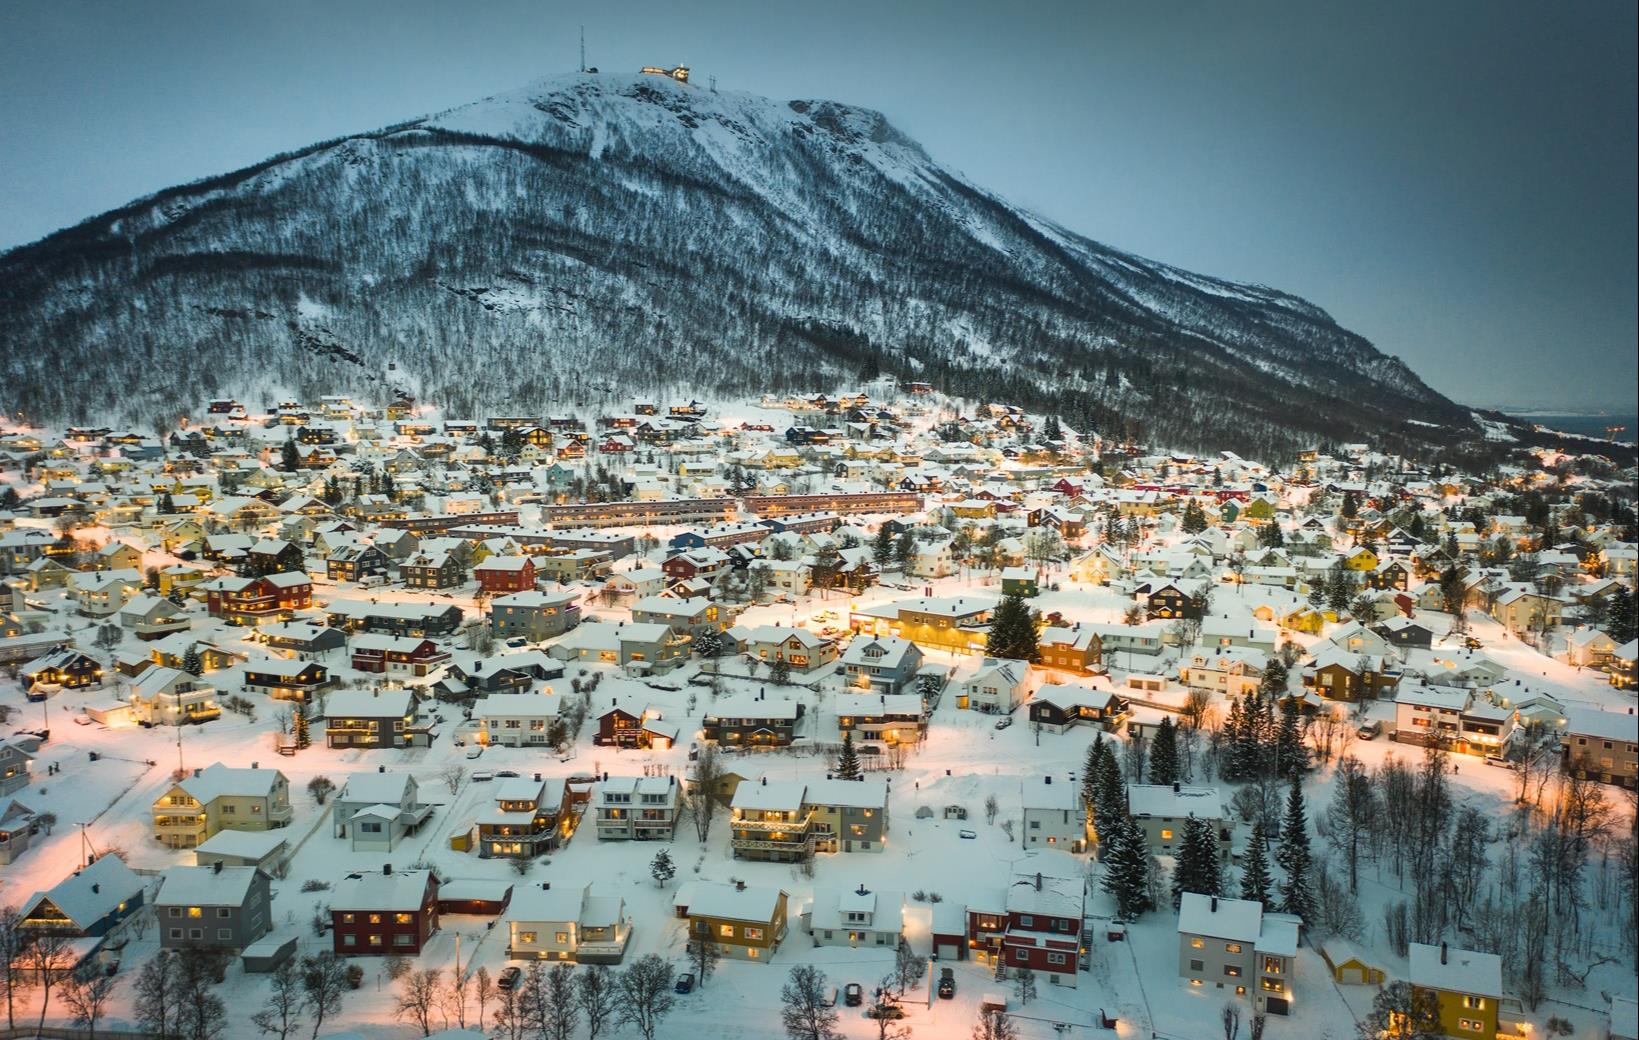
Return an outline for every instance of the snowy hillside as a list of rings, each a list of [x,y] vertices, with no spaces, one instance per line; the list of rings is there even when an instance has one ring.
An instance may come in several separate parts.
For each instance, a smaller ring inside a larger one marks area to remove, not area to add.
[[[1322,437],[1439,439],[1446,427],[1471,427],[1467,414],[1310,303],[1276,291],[1206,278],[1109,249],[1005,203],[941,166],[874,112],[825,101],[782,101],[708,90],[656,76],[562,76],[420,120],[323,144],[215,179],[163,192],[0,257],[0,405],[45,420],[116,416],[143,425],[177,413],[176,380],[188,379],[191,399],[217,393],[265,398],[398,387],[459,413],[697,388],[733,393],[827,386],[850,380],[867,363],[959,393],[1054,410],[1071,422],[1181,446],[1277,450]]]

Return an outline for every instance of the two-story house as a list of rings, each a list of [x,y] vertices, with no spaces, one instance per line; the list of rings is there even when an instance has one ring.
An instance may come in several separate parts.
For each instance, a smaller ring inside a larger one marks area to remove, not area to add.
[[[1155,854],[1172,855],[1182,842],[1185,821],[1191,817],[1210,823],[1217,837],[1222,860],[1228,864],[1231,854],[1234,822],[1224,811],[1221,794],[1217,788],[1175,783],[1171,785],[1136,784],[1128,786],[1129,813],[1144,833],[1150,851]]]
[[[326,745],[334,749],[374,749],[425,746],[429,738],[429,731],[417,723],[418,710],[414,693],[407,689],[383,690],[341,690],[332,693],[325,701]]]
[[[263,937],[271,928],[271,883],[268,875],[254,866],[225,866],[219,861],[211,866],[174,866],[165,871],[153,902],[161,949],[240,951]]]
[[[1179,976],[1191,986],[1232,991],[1235,995],[1248,998],[1256,1012],[1287,1016],[1292,1000],[1300,920],[1292,915],[1267,913],[1260,902],[1186,892],[1182,896],[1178,920],[1179,946]]]
[[[676,916],[687,920],[689,937],[710,941],[724,956],[767,963],[787,933],[787,893],[780,889],[699,881],[692,881],[681,886],[673,902]]]
[[[592,802],[598,840],[672,840],[681,810],[681,789],[673,775],[662,776],[626,776],[606,777],[596,785]]]
[[[476,821],[478,854],[482,858],[530,858],[556,850],[571,838],[577,821],[567,784],[560,778],[542,778],[539,773],[532,778],[521,777],[498,781],[493,805],[480,812]]]
[[[439,928],[438,877],[428,869],[393,872],[389,866],[378,872],[349,875],[334,887],[329,899],[333,951],[339,956],[416,956]]]
[[[1025,778],[1021,785],[1022,843],[1026,849],[1050,847],[1073,853],[1082,852],[1090,836],[1088,814],[1076,785],[1066,782],[1054,783],[1053,775]]]
[[[923,663],[923,653],[915,643],[893,636],[859,636],[851,642],[841,657],[846,684],[851,688],[883,694],[897,694],[912,682]]]
[[[262,770],[255,762],[248,768],[229,767],[218,762],[175,783],[151,806],[155,839],[170,848],[193,848],[221,830],[259,831],[288,826],[293,818],[287,777],[277,769]]]

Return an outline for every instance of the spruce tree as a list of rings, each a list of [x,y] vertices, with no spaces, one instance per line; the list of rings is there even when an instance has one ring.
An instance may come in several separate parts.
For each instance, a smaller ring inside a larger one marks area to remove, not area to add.
[[[1150,868],[1148,848],[1142,829],[1129,816],[1110,822],[1111,837],[1108,850],[1100,855],[1106,871],[1100,886],[1116,900],[1118,917],[1131,922],[1153,907],[1150,889]]]
[[[169,515],[175,513],[176,509],[172,495],[168,491],[162,493],[159,498],[156,511],[162,515]]]
[[[307,748],[311,746],[311,740],[307,718],[303,707],[299,704],[294,711],[292,722],[293,738],[294,745],[298,750]]]
[[[1227,711],[1222,734],[1225,752],[1219,773],[1224,781],[1237,782],[1247,779],[1241,772],[1241,763],[1238,746],[1246,724],[1245,710],[1242,698],[1233,698]]]
[[[843,743],[837,761],[836,771],[839,779],[848,780],[860,780],[862,776],[861,766],[854,744],[851,730],[844,733]]]
[[[1281,712],[1275,740],[1275,766],[1278,776],[1295,780],[1307,771],[1309,764],[1308,751],[1303,741],[1303,733],[1296,699],[1288,697],[1281,705]]]
[[[1240,899],[1259,902],[1267,910],[1272,909],[1272,899],[1271,894],[1273,885],[1269,870],[1268,857],[1268,848],[1261,821],[1254,822],[1252,837],[1247,849],[1245,869],[1241,882]]]
[[[1312,865],[1304,800],[1300,783],[1295,780],[1291,785],[1282,826],[1281,840],[1276,858],[1286,877],[1280,887],[1281,897],[1280,911],[1284,913],[1295,914],[1307,922],[1311,919],[1313,903],[1311,869]]]
[[[908,530],[901,534],[894,546],[894,560],[903,573],[907,571],[915,553],[915,541],[910,531]]]
[[[1170,715],[1163,717],[1152,742],[1149,753],[1149,778],[1151,783],[1169,786],[1180,780],[1179,752],[1175,727]]]
[[[1218,843],[1211,824],[1190,814],[1185,820],[1179,850],[1175,859],[1172,890],[1174,908],[1178,908],[1183,892],[1193,892],[1210,896],[1221,895],[1222,881]]]
[[[1103,745],[1103,737],[1101,732],[1096,734],[1094,742],[1089,746],[1085,755],[1081,773],[1081,797],[1088,821],[1097,827],[1096,810],[1098,799],[1098,771]]]
[[[286,472],[295,472],[299,467],[300,457],[295,442],[288,436],[281,449],[280,469]]]
[[[1125,818],[1128,811],[1126,786],[1118,761],[1107,743],[1102,746],[1097,771],[1097,787],[1095,809],[1095,825],[1102,831],[1112,821],[1119,821]]]
[[[1186,506],[1182,517],[1181,526],[1182,531],[1187,534],[1196,534],[1205,530],[1208,525],[1207,519],[1200,505],[1192,499]]]
[[[192,676],[202,676],[204,671],[204,665],[196,646],[190,645],[184,654],[181,663],[181,670]]]
[[[1004,598],[992,614],[987,643],[987,654],[991,657],[1037,662],[1040,655],[1035,618],[1029,607],[1019,595],[1009,595]]]
[[[894,552],[894,544],[893,535],[885,524],[878,531],[874,539],[872,549],[872,556],[879,569],[885,569],[892,560]]]

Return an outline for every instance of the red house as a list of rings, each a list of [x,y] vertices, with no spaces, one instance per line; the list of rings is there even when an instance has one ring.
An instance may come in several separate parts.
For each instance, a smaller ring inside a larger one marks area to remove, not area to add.
[[[351,646],[351,660],[353,668],[363,672],[423,676],[449,662],[451,655],[431,639],[365,633],[354,637]]]
[[[978,958],[999,961],[1012,971],[1029,969],[1050,984],[1075,987],[1081,952],[1081,933],[1084,910],[1084,874],[1078,862],[1068,854],[1053,850],[1028,854],[1015,864],[1012,882],[990,905],[969,905],[967,917],[967,946]]]
[[[222,577],[205,584],[209,614],[236,625],[255,625],[263,622],[288,619],[297,611],[312,607],[312,580],[303,572],[283,572],[259,577]]]
[[[606,710],[597,718],[598,732],[593,743],[600,746],[637,747],[642,742],[643,728],[646,712],[634,713],[617,705]]]
[[[535,589],[537,573],[533,558],[526,556],[492,556],[473,568],[473,574],[483,591],[492,594],[505,594]]]
[[[416,956],[438,929],[438,877],[428,870],[413,870],[394,873],[388,866],[381,873],[353,874],[336,886],[331,901],[333,950],[339,956]]]

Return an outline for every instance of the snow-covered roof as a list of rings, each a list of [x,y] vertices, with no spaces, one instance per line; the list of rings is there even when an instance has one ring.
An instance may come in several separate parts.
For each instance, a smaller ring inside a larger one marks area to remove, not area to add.
[[[1501,959],[1499,955],[1449,947],[1443,943],[1437,946],[1413,943],[1409,947],[1409,961],[1408,980],[1418,987],[1499,998],[1503,995]]]

